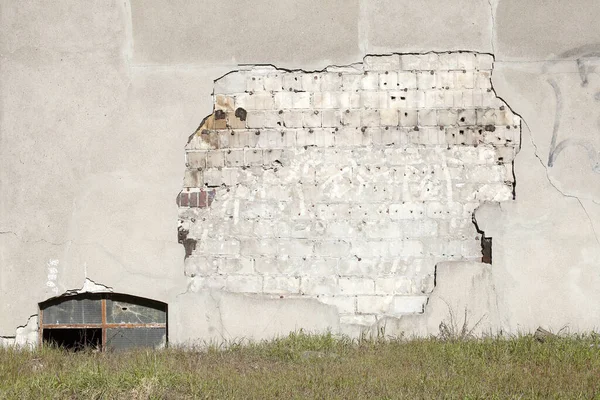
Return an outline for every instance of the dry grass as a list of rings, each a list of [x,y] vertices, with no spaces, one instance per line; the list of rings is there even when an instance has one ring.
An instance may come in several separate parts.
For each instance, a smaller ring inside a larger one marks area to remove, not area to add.
[[[258,344],[231,344],[227,347],[191,351],[171,348],[159,351],[141,351],[110,354],[87,352],[72,353],[48,348],[31,352],[0,348],[0,398],[40,399],[44,398],[77,399],[112,398],[137,399],[153,398],[250,399],[302,399],[307,398],[376,399],[455,398],[467,399],[548,398],[600,398],[600,339],[596,336],[555,338],[541,344],[528,335],[512,339],[456,340],[399,340],[363,339],[355,341],[335,338],[331,335],[314,336],[298,333],[285,338]]]

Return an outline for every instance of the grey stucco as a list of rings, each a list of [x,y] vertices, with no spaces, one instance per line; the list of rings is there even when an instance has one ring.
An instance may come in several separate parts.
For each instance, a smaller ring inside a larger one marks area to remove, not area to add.
[[[478,226],[493,238],[494,260],[482,284],[494,286],[498,317],[491,330],[522,333],[543,325],[551,329],[591,330],[600,326],[598,285],[600,261],[600,183],[598,165],[600,147],[599,6],[596,0],[525,2],[515,0],[442,2],[298,1],[272,2],[162,2],[156,1],[56,2],[0,0],[0,336],[30,335],[38,302],[84,285],[86,278],[120,292],[157,299],[170,304],[169,331],[172,343],[247,336],[261,339],[302,327],[313,330],[340,329],[332,308],[307,300],[287,300],[274,306],[272,301],[224,293],[193,293],[183,273],[184,248],[177,241],[177,197],[184,172],[184,145],[204,116],[211,114],[213,80],[245,63],[311,70],[358,62],[368,53],[468,50],[494,53],[496,60],[492,80],[496,94],[523,118],[522,148],[515,161],[516,201],[483,206],[476,214]],[[387,326],[423,333],[422,323],[396,323]],[[561,142],[568,139],[549,166],[548,160]]]

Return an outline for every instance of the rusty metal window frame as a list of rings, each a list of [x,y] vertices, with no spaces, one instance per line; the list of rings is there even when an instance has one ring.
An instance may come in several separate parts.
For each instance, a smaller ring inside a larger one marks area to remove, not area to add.
[[[165,346],[168,342],[168,335],[167,322],[163,323],[108,323],[107,320],[106,304],[107,300],[112,300],[112,296],[121,297],[129,300],[134,304],[139,304],[140,300],[164,305],[165,318],[168,314],[168,307],[166,303],[140,297],[118,293],[80,293],[82,294],[48,300],[38,304],[39,314],[38,340],[40,348],[44,344],[43,337],[44,329],[101,329],[101,351],[106,351],[107,347],[107,329],[123,328],[127,329],[144,328],[164,328],[166,337]],[[101,323],[69,324],[45,324],[43,317],[44,310],[43,305],[49,302],[61,299],[64,301],[71,299],[79,299],[85,296],[92,297],[99,297],[94,301],[101,301]]]

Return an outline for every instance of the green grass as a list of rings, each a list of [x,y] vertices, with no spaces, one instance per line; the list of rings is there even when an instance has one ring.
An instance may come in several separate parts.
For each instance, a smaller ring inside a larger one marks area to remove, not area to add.
[[[302,399],[307,398],[378,399],[453,398],[459,399],[600,398],[600,339],[595,335],[580,337],[554,338],[540,344],[529,335],[510,339],[450,340],[424,339],[420,340],[338,339],[331,335],[312,336],[300,332],[268,342],[211,346],[202,350],[169,349],[152,351],[143,350],[111,354],[88,352],[73,353],[54,348],[26,351],[0,348],[0,398],[43,399],[47,398],[68,399],[120,398],[129,399],[153,398],[248,399]]]

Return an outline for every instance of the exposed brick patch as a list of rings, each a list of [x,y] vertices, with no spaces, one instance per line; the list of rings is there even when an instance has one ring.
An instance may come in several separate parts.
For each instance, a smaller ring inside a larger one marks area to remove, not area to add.
[[[473,211],[484,201],[511,201],[514,192],[512,162],[520,146],[520,120],[501,99],[497,98],[491,86],[492,55],[467,52],[367,56],[363,63],[345,67],[332,67],[320,72],[286,71],[268,67],[257,67],[228,74],[215,82],[215,112],[204,120],[186,147],[186,172],[180,204],[180,218],[190,227],[188,236],[199,243],[191,252],[185,268],[204,276],[203,282],[223,281],[225,290],[276,296],[308,296],[338,307],[344,323],[371,324],[378,316],[421,312],[433,287],[434,265],[443,260],[481,260],[482,237],[472,222]]]
[[[206,190],[192,191],[189,192],[185,191],[180,192],[177,197],[177,205],[182,208],[205,208],[210,207],[215,197],[216,193],[215,189]]]

